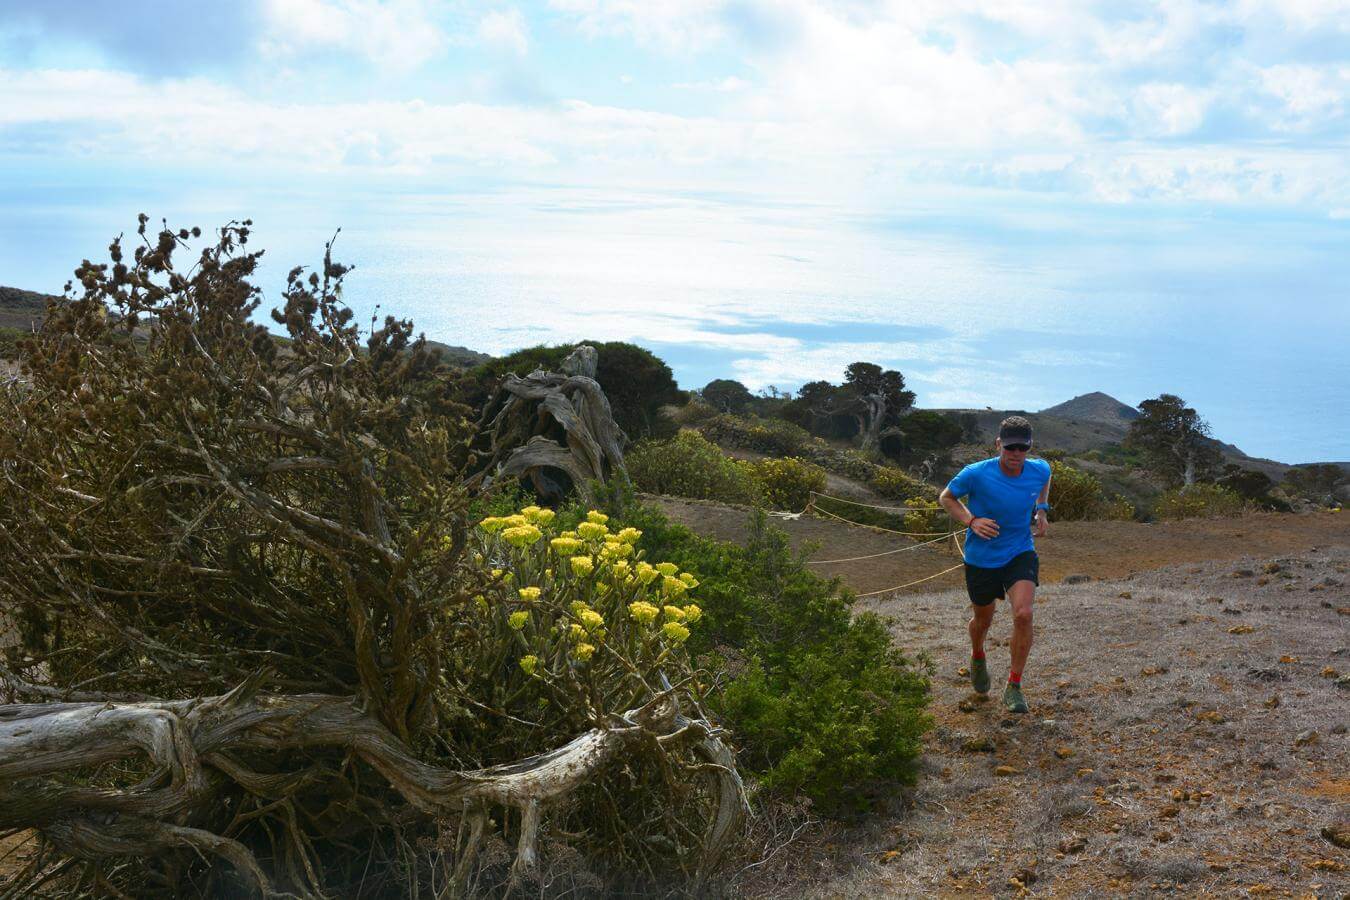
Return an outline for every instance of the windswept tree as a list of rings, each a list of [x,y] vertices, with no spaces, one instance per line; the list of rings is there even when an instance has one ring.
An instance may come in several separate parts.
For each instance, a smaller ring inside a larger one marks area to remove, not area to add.
[[[1157,398],[1143,401],[1138,407],[1140,416],[1131,422],[1124,445],[1141,453],[1152,469],[1172,485],[1189,486],[1214,474],[1222,458],[1217,446],[1211,437],[1210,427],[1193,408],[1188,407],[1181,397],[1163,393]]]
[[[865,362],[854,362],[846,368],[844,387],[837,393],[835,403],[836,411],[852,416],[858,425],[858,431],[861,436],[861,450],[867,454],[878,454],[883,430],[895,426],[901,415],[913,405],[915,394],[906,389],[903,374],[894,370],[883,370],[880,366]]]
[[[709,405],[721,412],[740,413],[755,400],[754,395],[739,381],[728,379],[715,379],[707,384],[700,392],[703,400]]]
[[[862,451],[870,455],[880,454],[881,439],[888,434],[900,435],[896,427],[902,416],[912,407],[915,397],[914,393],[906,389],[903,374],[894,370],[883,370],[880,366],[865,362],[854,362],[846,368],[844,384],[838,386],[823,380],[806,383],[799,391],[797,398],[784,411],[784,417],[815,433],[833,437],[859,437]]]

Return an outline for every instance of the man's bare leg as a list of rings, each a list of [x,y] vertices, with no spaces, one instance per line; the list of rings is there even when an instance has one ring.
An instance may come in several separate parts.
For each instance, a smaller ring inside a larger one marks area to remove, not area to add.
[[[968,627],[971,640],[972,652],[973,657],[983,656],[985,638],[991,626],[995,611],[996,601],[983,606],[972,605],[973,614]]]
[[[1031,580],[1023,580],[1014,583],[1008,590],[1008,598],[1013,610],[1013,628],[1010,644],[1010,654],[1011,658],[1009,684],[1004,695],[1005,705],[1014,712],[1026,712],[1026,706],[1020,690],[1021,677],[1025,667],[1033,641],[1033,608],[1035,585]]]
[[[1035,585],[1030,579],[1016,582],[1009,588],[1008,598],[1013,610],[1013,629],[1010,642],[1011,660],[1011,671],[1020,676],[1026,664],[1033,641],[1033,608]]]
[[[970,674],[972,687],[978,694],[987,694],[991,685],[983,648],[985,637],[991,625],[995,609],[995,603],[990,603],[983,606],[972,605],[973,614],[969,624],[969,631],[972,648]]]

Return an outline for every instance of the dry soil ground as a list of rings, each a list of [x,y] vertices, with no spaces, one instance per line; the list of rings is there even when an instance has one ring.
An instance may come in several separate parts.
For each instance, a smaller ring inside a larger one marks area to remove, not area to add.
[[[933,718],[917,789],[896,798],[890,810],[852,828],[818,825],[804,829],[743,885],[747,892],[764,896],[1155,896],[1350,896],[1350,853],[1322,837],[1321,830],[1350,816],[1350,514],[1323,513],[1160,524],[1062,523],[1041,543],[1043,582],[1036,604],[1036,643],[1025,680],[1032,714],[1013,717],[972,692],[962,668],[968,661],[967,608],[958,573],[900,593],[867,598],[859,604],[893,618],[897,644],[935,662]],[[805,517],[780,523],[799,547],[814,542],[813,559],[858,556],[894,548],[900,538]],[[847,583],[863,592],[901,583],[950,566],[955,555],[923,549],[835,567]],[[663,499],[668,514],[706,533],[733,540],[744,533],[745,511]],[[1007,611],[996,619],[989,654],[996,685],[1007,671]]]

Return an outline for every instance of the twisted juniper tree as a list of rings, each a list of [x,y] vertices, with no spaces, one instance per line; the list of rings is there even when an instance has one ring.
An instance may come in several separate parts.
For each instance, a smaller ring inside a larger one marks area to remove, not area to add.
[[[0,389],[0,645],[0,755],[0,837],[23,832],[37,847],[8,885],[16,894],[366,893],[428,885],[437,893],[463,893],[487,868],[480,850],[491,837],[513,842],[512,883],[538,876],[541,830],[573,843],[611,871],[699,875],[732,832],[740,807],[733,764],[697,710],[698,682],[674,628],[640,633],[622,605],[650,586],[616,574],[617,553],[582,543],[596,571],[526,564],[524,541],[494,542],[474,527],[463,480],[471,428],[437,376],[437,361],[407,322],[390,319],[363,334],[338,298],[345,269],[326,253],[321,271],[291,270],[276,318],[287,338],[276,339],[252,320],[262,295],[251,283],[262,253],[246,251],[250,223],[232,223],[184,266],[195,231],[148,230],[143,216],[134,248],[114,240],[109,264],[86,263],[23,352],[23,373]],[[523,593],[536,603],[529,632],[514,613]],[[540,590],[523,592],[515,570],[532,572]],[[519,662],[528,632],[534,665]],[[587,609],[585,642],[574,631]]]

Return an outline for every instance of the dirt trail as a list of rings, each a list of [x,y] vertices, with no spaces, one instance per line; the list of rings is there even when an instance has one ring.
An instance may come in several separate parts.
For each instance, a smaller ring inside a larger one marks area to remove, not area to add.
[[[917,788],[892,798],[892,808],[853,828],[820,827],[802,832],[775,868],[745,888],[752,896],[868,897],[963,896],[1350,896],[1350,852],[1321,837],[1321,828],[1350,818],[1350,514],[1320,513],[1165,523],[1058,523],[1039,544],[1043,577],[1035,612],[1036,642],[1024,682],[1033,711],[1025,717],[1003,713],[996,696],[1007,670],[1009,619],[1000,609],[988,646],[995,698],[973,695],[966,676],[968,606],[957,574],[912,590],[861,600],[859,606],[893,617],[897,645],[935,662],[933,719]],[[797,547],[816,544],[812,557],[858,556],[894,548],[902,538],[806,517],[779,522]],[[848,585],[865,592],[919,577],[954,564],[953,551],[916,550],[836,567]],[[743,538],[747,511],[687,501],[661,500],[669,515],[704,533],[731,540]]]
[[[869,605],[897,619],[893,630],[901,647],[930,654],[937,665],[932,712],[937,724],[927,740],[918,789],[896,800],[897,809],[833,840],[837,848],[803,846],[798,857],[814,863],[768,893],[823,897],[934,896],[1236,896],[1341,897],[1350,892],[1350,853],[1322,837],[1323,827],[1350,820],[1350,574],[1350,548],[1341,546],[1300,557],[1249,557],[1229,562],[1176,566],[1124,580],[1047,587],[1036,598],[1036,641],[1025,682],[1032,714],[1014,717],[972,692],[963,671],[969,652],[963,629],[968,616],[963,591],[900,597]],[[1006,674],[1009,622],[1004,610],[991,633],[990,666],[996,687]]]

